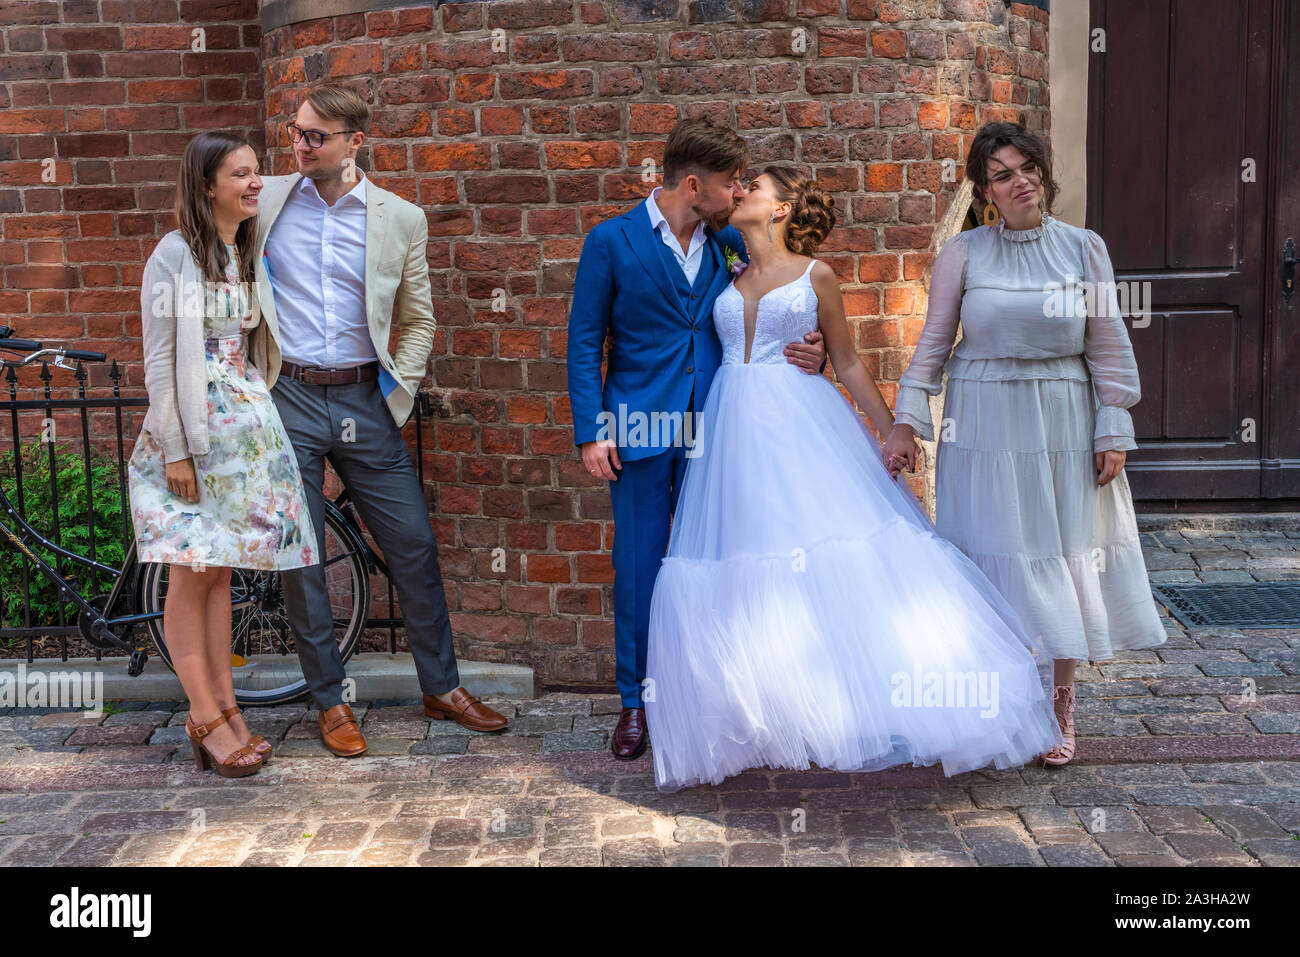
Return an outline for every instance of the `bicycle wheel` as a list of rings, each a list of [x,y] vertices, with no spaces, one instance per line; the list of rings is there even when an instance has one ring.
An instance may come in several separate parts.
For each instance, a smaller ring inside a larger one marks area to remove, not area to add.
[[[232,622],[232,668],[237,704],[267,706],[291,702],[307,695],[308,689],[296,651],[295,633],[285,612],[280,573],[234,569],[231,578]],[[356,649],[369,612],[369,582],[365,547],[355,528],[335,505],[325,502],[325,568],[327,585],[341,657],[346,662]],[[144,612],[162,612],[166,595],[169,567],[165,564],[143,564],[140,582],[140,606]],[[161,616],[146,623],[161,659],[175,671],[166,643]]]

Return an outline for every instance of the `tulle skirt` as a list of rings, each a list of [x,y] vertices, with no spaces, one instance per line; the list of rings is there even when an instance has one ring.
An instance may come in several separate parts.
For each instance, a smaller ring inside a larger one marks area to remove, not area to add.
[[[1038,653],[1011,608],[967,556],[939,536],[906,486],[891,479],[880,461],[880,446],[831,382],[783,363],[721,366],[705,403],[651,605],[645,701],[657,786],[662,790],[713,782],[752,767],[876,770],[900,764],[941,765],[948,775],[992,765],[999,768],[1021,765],[1061,740],[1046,690],[1051,660]]]

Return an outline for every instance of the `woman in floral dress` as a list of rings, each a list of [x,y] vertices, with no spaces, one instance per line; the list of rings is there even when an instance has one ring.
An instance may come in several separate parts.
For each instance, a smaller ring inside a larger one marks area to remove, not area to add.
[[[231,569],[282,570],[318,563],[317,539],[303,493],[296,458],[260,371],[248,361],[248,331],[259,320],[253,307],[252,249],[260,181],[256,154],[246,140],[225,132],[204,132],[187,144],[175,198],[178,228],[162,238],[146,263],[141,292],[145,381],[151,404],[129,463],[130,500],[140,561],[171,564],[163,621],[173,664],[191,704],[187,723],[197,766],[231,778],[255,773],[271,753],[263,736],[252,736],[235,703],[231,666]]]

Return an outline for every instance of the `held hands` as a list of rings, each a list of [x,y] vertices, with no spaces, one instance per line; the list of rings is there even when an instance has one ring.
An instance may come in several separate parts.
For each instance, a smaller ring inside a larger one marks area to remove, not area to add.
[[[622,468],[618,453],[617,444],[613,440],[605,439],[588,442],[581,445],[581,454],[584,466],[589,473],[602,479],[616,481],[618,477],[613,470]]]
[[[892,477],[896,479],[905,466],[909,472],[915,472],[920,462],[921,450],[916,442],[914,429],[909,425],[896,423],[882,447],[882,461]]]
[[[820,374],[821,367],[826,357],[826,351],[821,330],[814,330],[804,335],[802,343],[788,343],[783,351],[789,362],[796,365],[801,371],[811,374]]]
[[[1100,452],[1094,454],[1095,469],[1097,473],[1098,486],[1104,486],[1117,477],[1120,471],[1124,468],[1126,460],[1126,452],[1121,450]]]
[[[166,478],[166,484],[169,491],[188,502],[197,503],[199,499],[196,474],[192,457],[166,464],[165,472]]]
[[[905,465],[910,473],[915,471],[920,461],[920,450],[915,441],[913,428],[906,425],[895,425],[882,449],[882,458],[892,477],[896,478]],[[1114,479],[1125,466],[1126,455],[1124,451],[1095,452],[1094,459],[1098,485],[1104,486]]]

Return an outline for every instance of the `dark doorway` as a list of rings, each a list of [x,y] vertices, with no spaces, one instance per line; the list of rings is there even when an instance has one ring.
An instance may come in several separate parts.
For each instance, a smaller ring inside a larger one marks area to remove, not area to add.
[[[1259,507],[1300,496],[1300,294],[1287,302],[1282,294],[1285,240],[1300,241],[1300,11],[1282,0],[1092,0],[1090,40],[1102,29],[1105,51],[1090,50],[1087,225],[1105,237],[1119,281],[1149,283],[1149,318],[1129,318],[1129,329],[1141,372],[1143,398],[1133,411],[1140,449],[1130,455],[1128,471],[1135,498],[1156,503],[1177,500],[1234,502]]]

